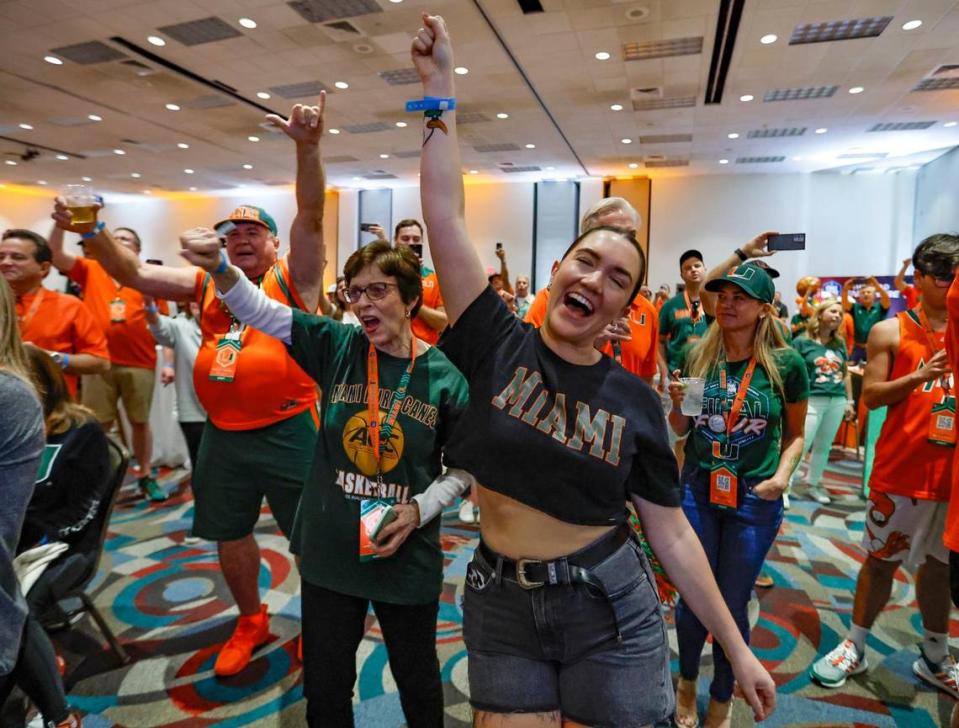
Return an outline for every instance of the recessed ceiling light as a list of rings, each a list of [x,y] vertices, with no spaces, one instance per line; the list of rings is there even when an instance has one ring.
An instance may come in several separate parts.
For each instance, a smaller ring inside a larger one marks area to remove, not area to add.
[[[194,170],[190,168],[186,168],[182,171],[186,174],[194,174]]]
[[[82,181],[87,182],[91,182],[92,180],[92,178],[88,176],[83,176],[81,179]]]
[[[197,189],[198,188],[194,186],[190,186],[189,189],[189,191],[196,191]]]
[[[535,148],[535,144],[531,143],[529,143],[525,145],[525,148],[529,149],[533,149]]]
[[[340,134],[340,130],[336,128],[332,128],[328,130],[330,134],[336,135]]]
[[[188,149],[190,145],[186,143],[181,142],[177,144],[177,147],[181,149]]]
[[[357,176],[355,176],[351,178],[353,179],[351,180],[356,181],[361,181],[361,177]]]
[[[612,104],[609,108],[613,111],[621,111],[624,107],[620,104]]]
[[[740,96],[740,101],[743,102],[750,102],[754,100],[754,96],[750,94],[747,94]]]
[[[624,144],[628,144],[632,143],[632,139],[630,138],[622,138],[620,142]]]
[[[802,160],[802,156],[800,156],[796,155],[798,156],[793,156],[791,159],[794,161],[800,161]]]
[[[478,170],[472,169],[470,171],[469,169],[469,174],[478,174]]]
[[[96,114],[89,114],[87,118],[91,121],[97,122],[102,121],[102,117]]]
[[[158,36],[152,35],[147,37],[147,41],[151,44],[155,46],[162,47],[166,45],[166,41],[162,38]]]
[[[595,53],[595,59],[603,61],[608,60],[611,56],[609,52],[603,51]]]
[[[242,168],[245,170],[249,170],[253,169],[253,165],[248,163],[246,163],[242,165]]]
[[[122,149],[117,148],[112,150],[114,154],[122,156],[126,154],[126,152]]]
[[[349,84],[347,82],[341,81],[336,81],[335,83],[334,81],[334,86],[338,89],[342,89],[344,90],[349,88]]]
[[[774,43],[778,40],[778,36],[774,34],[767,34],[762,36],[760,40],[761,43],[766,45]]]
[[[55,159],[63,161],[69,160],[69,156],[61,154],[57,154]]]
[[[259,142],[260,140],[259,136],[251,135],[249,136],[248,137],[248,141],[253,142]]]
[[[9,165],[10,166],[17,166],[17,162],[13,160],[5,160],[5,164]]]
[[[548,166],[544,168],[548,171],[551,171],[555,169],[555,167],[553,166]]]
[[[720,164],[724,165],[729,163],[729,160],[724,158],[719,160],[719,164]]]
[[[252,19],[244,17],[238,20],[239,24],[244,27],[250,29],[254,29],[257,27],[257,23]]]
[[[823,134],[827,132],[828,128],[823,127],[821,128],[817,128],[815,131],[816,134]]]
[[[398,4],[402,2],[404,0],[390,0],[390,2],[394,4]]]
[[[382,153],[378,156],[382,159],[387,159],[391,156],[390,155],[386,153]]]
[[[957,126],[957,122],[958,124],[959,122],[953,121],[949,121],[951,122],[946,122],[943,127],[951,128]]]
[[[847,91],[851,94],[859,94],[863,92],[864,91],[864,87],[860,86],[856,86],[851,88]]]
[[[465,75],[469,73],[469,69],[465,67],[462,66],[454,68],[454,72],[458,75]]]
[[[920,27],[923,21],[919,20],[910,20],[903,24],[902,27],[903,30],[912,30]]]
[[[131,175],[132,178],[140,178],[141,176],[141,174],[137,172],[132,172]]]
[[[18,124],[19,128],[23,129],[24,130],[33,130],[33,126],[27,123],[22,123]]]
[[[407,123],[402,121],[395,122],[395,126],[399,128],[405,128],[409,125]]]
[[[166,109],[172,111],[179,111],[181,107],[179,105],[172,103],[167,103],[165,106]]]
[[[47,181],[45,180],[37,180],[37,184],[40,185],[47,185]]]
[[[255,93],[258,98],[266,100],[271,98],[271,94],[268,94],[270,93],[263,91],[262,91]]]
[[[149,195],[153,194],[151,190],[147,189],[146,189],[142,191],[144,195],[145,194]]]
[[[499,119],[505,119],[509,118],[509,114],[508,114],[504,112],[496,113],[496,117]]]
[[[740,135],[738,134],[740,133],[732,132],[727,134],[728,139],[738,139]]]
[[[636,163],[629,163],[627,168],[634,169],[638,168],[639,165]]]
[[[63,65],[63,61],[55,56],[49,55],[43,57],[45,61],[53,65]]]

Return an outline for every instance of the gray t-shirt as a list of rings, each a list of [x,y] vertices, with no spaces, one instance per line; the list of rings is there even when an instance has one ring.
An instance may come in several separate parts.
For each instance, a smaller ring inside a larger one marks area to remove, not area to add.
[[[0,473],[0,675],[7,675],[15,666],[27,610],[12,565],[25,513],[34,488],[40,457],[44,447],[45,439],[42,409],[33,388],[20,378],[0,369]]]
[[[158,344],[174,348],[176,376],[174,383],[177,401],[177,417],[179,422],[205,422],[208,415],[199,401],[195,391],[193,378],[195,362],[201,341],[202,335],[198,322],[194,319],[181,315],[173,318],[160,315],[158,323],[147,325]]]

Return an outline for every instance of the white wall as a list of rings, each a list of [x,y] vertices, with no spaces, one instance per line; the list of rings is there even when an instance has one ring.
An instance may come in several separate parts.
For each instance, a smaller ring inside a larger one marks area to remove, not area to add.
[[[934,233],[959,233],[959,146],[923,167],[918,172],[916,196],[915,222],[913,235],[916,242]]]

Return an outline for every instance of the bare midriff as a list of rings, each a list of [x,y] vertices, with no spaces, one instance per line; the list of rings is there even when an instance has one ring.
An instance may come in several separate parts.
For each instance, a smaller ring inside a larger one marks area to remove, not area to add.
[[[476,488],[481,517],[480,522],[483,541],[493,550],[512,559],[525,558],[529,559],[550,560],[564,556],[584,548],[616,527],[607,525],[593,526],[572,524],[558,519],[509,497],[479,485]]]

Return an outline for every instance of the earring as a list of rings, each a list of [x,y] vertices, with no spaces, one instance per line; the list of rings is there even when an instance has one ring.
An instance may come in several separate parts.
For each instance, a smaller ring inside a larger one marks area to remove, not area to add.
[[[405,318],[410,319],[411,315],[411,311],[410,310],[406,310],[405,313]]]

